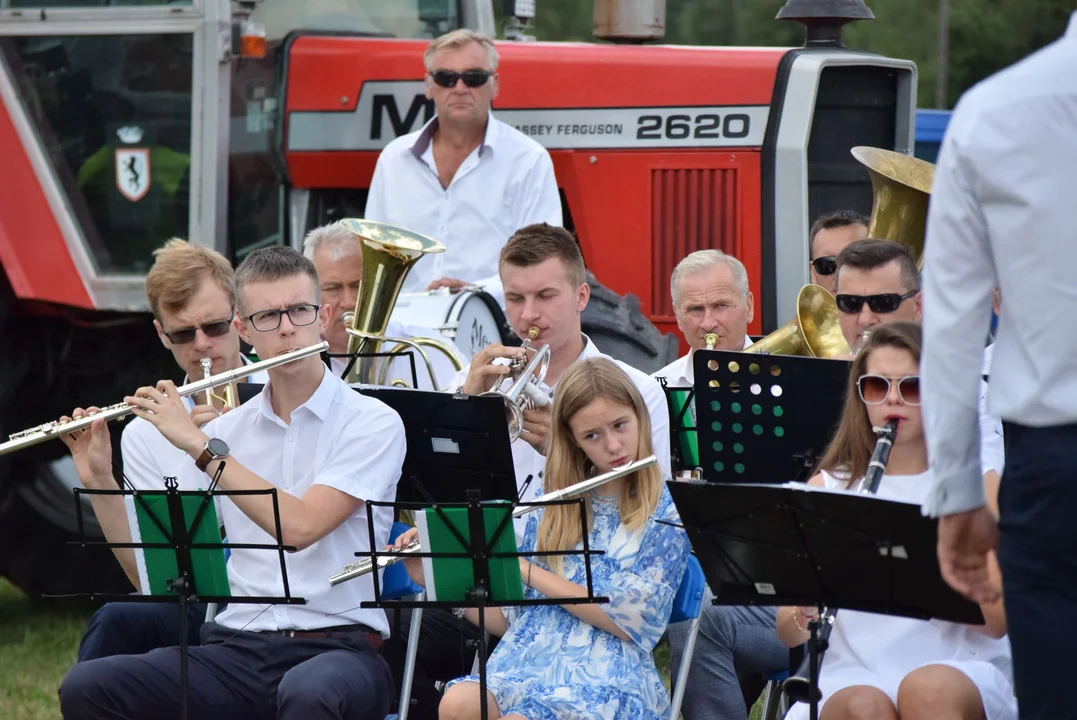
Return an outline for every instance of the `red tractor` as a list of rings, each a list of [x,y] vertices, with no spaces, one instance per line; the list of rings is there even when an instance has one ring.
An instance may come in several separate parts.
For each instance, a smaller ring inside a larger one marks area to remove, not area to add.
[[[255,247],[284,243],[298,247],[307,229],[342,217],[361,216],[378,152],[392,138],[419,128],[434,112],[423,93],[422,51],[431,38],[460,26],[496,35],[491,0],[260,0],[150,0],[134,7],[99,7],[32,0],[5,0],[0,8],[0,432],[6,435],[57,417],[77,406],[112,404],[138,386],[177,373],[151,326],[142,284],[153,250],[173,235],[214,247],[238,262]],[[848,151],[857,144],[912,152],[917,75],[914,63],[843,48],[841,26],[871,11],[835,16],[832,0],[791,0],[782,14],[806,24],[808,42],[801,48],[686,47],[639,43],[660,37],[664,3],[654,0],[651,15],[639,16],[641,3],[596,2],[596,43],[538,43],[522,37],[523,3],[507,3],[509,41],[499,42],[501,86],[494,113],[549,148],[562,194],[565,224],[574,231],[599,288],[585,314],[585,328],[607,352],[653,372],[681,353],[669,291],[669,277],[678,260],[696,249],[719,248],[743,260],[758,303],[753,335],[775,330],[793,313],[797,291],[808,282],[808,228],[813,217],[838,207],[870,212],[873,197],[868,175]],[[59,442],[0,458],[0,572],[31,593],[60,593],[87,586],[85,555],[68,544],[77,537],[73,467]],[[97,589],[122,588],[125,582],[105,556]],[[86,505],[87,527],[97,533]]]

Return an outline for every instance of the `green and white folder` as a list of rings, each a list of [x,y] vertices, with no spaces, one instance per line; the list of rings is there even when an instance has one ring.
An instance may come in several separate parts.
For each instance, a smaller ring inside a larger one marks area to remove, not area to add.
[[[470,547],[463,545],[446,523],[446,519],[465,541],[471,542],[471,534],[467,507],[442,508],[440,512],[432,508],[417,511],[415,519],[423,552],[440,553],[469,553]],[[425,557],[422,560],[428,600],[465,603],[468,592],[475,588],[476,582],[473,562],[470,557],[449,558]],[[523,588],[518,556],[506,557],[489,558],[490,584],[488,595],[491,604],[523,600]],[[490,544],[503,519],[513,511],[510,503],[483,504],[482,512],[486,546]],[[508,518],[502,531],[490,550],[492,554],[517,552],[512,519]]]
[[[169,543],[172,532],[172,523],[167,494],[163,491],[142,492],[139,502],[129,495],[125,499],[133,543]],[[176,549],[148,548],[134,550],[143,595],[164,595],[175,594],[168,582],[178,577],[179,569]],[[224,549],[218,548],[190,549],[193,583],[198,595],[210,597],[231,595],[227,576]],[[207,503],[198,527],[189,539],[190,544],[221,544],[220,525],[215,504],[211,501]],[[179,493],[179,499],[186,528],[189,533],[206,497],[203,493]],[[162,533],[158,521],[168,535]]]
[[[699,467],[698,435],[696,431],[696,423],[694,410],[691,406],[685,409],[691,389],[684,389],[668,388],[672,406],[671,421],[674,425],[684,468],[689,469]],[[680,424],[676,424],[679,417],[683,420]]]

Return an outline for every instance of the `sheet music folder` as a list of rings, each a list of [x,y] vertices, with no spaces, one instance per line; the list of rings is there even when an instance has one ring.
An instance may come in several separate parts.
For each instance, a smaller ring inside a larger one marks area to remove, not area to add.
[[[922,516],[919,505],[853,493],[816,488],[797,483],[778,485],[671,481],[667,485],[718,605],[817,605],[924,619],[935,618],[959,623],[980,624],[984,622],[979,606],[959,595],[944,582],[938,569],[936,520]]]
[[[697,350],[693,356],[699,459],[703,479],[718,482],[779,483],[791,480],[807,480],[824,453],[840,419],[850,366],[850,361],[807,357],[760,354],[739,351]]]

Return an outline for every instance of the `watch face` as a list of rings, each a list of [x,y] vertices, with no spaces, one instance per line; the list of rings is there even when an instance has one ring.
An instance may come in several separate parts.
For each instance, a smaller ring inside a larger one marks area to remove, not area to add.
[[[229,449],[227,444],[222,440],[218,438],[212,438],[207,442],[207,447],[213,457],[223,457],[229,455]]]

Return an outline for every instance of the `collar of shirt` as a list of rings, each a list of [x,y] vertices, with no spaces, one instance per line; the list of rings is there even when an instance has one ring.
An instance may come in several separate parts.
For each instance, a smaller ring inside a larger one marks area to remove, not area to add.
[[[411,149],[411,153],[418,159],[424,161],[432,167],[434,167],[432,151],[432,139],[439,126],[439,122],[436,114],[420,131]],[[488,112],[485,132],[483,141],[477,149],[480,159],[486,148],[494,149],[499,132],[498,123],[494,121],[493,112]]]
[[[320,382],[314,393],[295,410],[306,408],[320,420],[325,421],[328,415],[335,394],[341,385],[327,367],[323,363],[323,374]],[[259,400],[260,404],[259,411],[261,416],[283,428],[289,427],[274,411],[271,404],[271,397],[272,383],[268,382],[260,395]]]

